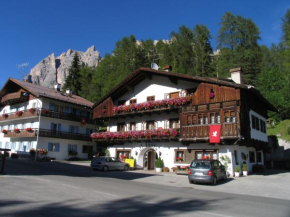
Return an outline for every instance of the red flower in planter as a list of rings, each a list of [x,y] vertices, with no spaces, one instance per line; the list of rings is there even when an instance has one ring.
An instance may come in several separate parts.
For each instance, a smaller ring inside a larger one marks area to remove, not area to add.
[[[29,111],[31,113],[33,113],[37,110],[34,108],[30,108]]]
[[[29,127],[25,129],[28,131],[29,132],[33,131],[32,130],[32,128]]]
[[[2,114],[3,119],[4,118],[7,118],[8,116],[8,114]]]
[[[17,111],[15,114],[19,116],[20,116],[24,113],[21,111]]]
[[[7,130],[5,128],[4,130],[3,128],[2,133],[7,134]]]
[[[19,128],[15,128],[14,131],[14,132],[19,133],[20,131],[20,129]]]

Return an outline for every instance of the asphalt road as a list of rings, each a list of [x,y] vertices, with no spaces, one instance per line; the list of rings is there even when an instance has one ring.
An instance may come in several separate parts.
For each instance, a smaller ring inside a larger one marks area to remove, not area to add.
[[[279,199],[244,195],[232,194],[194,189],[191,185],[182,188],[178,187],[160,185],[160,183],[143,183],[134,181],[144,177],[154,175],[135,172],[112,171],[105,173],[91,170],[89,167],[78,165],[73,165],[57,162],[44,163],[9,159],[6,166],[7,175],[0,175],[0,217],[45,216],[114,216],[132,216],[136,217],[143,216],[227,216],[281,216],[290,217],[290,201]]]

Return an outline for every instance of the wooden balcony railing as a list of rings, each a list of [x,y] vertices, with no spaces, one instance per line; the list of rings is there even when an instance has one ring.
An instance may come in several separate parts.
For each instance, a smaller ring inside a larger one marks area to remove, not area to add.
[[[18,131],[10,130],[6,132],[8,133],[4,133],[4,137],[17,138],[19,138],[24,137],[22,138],[29,137],[36,137],[37,133],[36,134],[37,130],[36,129],[32,129],[28,131],[26,129],[22,129]]]
[[[91,141],[90,135],[85,134],[73,133],[60,131],[56,131],[50,130],[40,129],[39,134],[40,137],[47,137],[63,139],[78,140],[87,141]]]
[[[27,109],[29,110],[20,111],[11,113],[3,114],[0,116],[0,121],[15,120],[13,119],[25,118],[29,117],[38,116],[38,111],[35,109]]]
[[[182,126],[181,129],[180,136],[180,140],[187,141],[203,140],[207,140],[209,139],[210,125],[193,125],[189,126]],[[238,124],[234,123],[225,123],[221,124],[221,139],[232,139],[239,138],[240,136],[239,127],[238,129]]]
[[[72,121],[81,122],[85,121],[85,123],[90,124],[94,124],[94,121],[92,119],[78,115],[71,113],[58,112],[56,111],[46,109],[42,109],[41,116],[49,117],[54,118],[66,120]]]
[[[85,117],[84,117],[70,113],[68,113],[58,112],[46,109],[41,109],[41,116],[49,117],[54,118],[72,121],[81,122],[85,121],[85,123],[90,124],[94,124],[93,120],[89,118]],[[12,120],[21,118],[25,118],[29,117],[38,116],[40,113],[40,109],[36,108],[37,109],[32,108],[34,109],[30,109],[16,112],[4,114],[3,113],[0,117],[0,122],[3,121]]]
[[[12,93],[4,95],[1,100],[1,104],[8,105],[14,104],[27,101],[29,100],[29,95],[28,93],[20,92],[15,92],[17,93]]]

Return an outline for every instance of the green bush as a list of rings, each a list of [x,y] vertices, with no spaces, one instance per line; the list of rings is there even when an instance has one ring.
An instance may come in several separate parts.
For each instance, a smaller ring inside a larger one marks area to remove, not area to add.
[[[162,168],[163,166],[163,162],[161,158],[159,157],[156,162],[155,166],[157,167],[155,168]]]
[[[239,173],[240,171],[240,167],[237,165],[236,164],[235,171],[235,172]]]
[[[244,163],[242,167],[242,171],[248,171],[248,167],[247,164]]]

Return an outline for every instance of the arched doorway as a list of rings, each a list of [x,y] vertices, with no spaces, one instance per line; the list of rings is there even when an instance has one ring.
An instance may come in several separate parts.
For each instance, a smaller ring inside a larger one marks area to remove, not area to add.
[[[157,154],[154,149],[150,149],[148,150],[144,153],[143,162],[143,166],[144,170],[154,170],[155,168],[155,162],[157,158]]]

